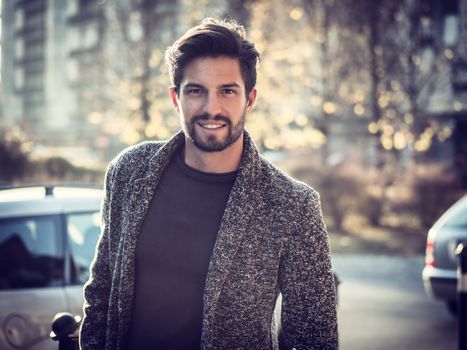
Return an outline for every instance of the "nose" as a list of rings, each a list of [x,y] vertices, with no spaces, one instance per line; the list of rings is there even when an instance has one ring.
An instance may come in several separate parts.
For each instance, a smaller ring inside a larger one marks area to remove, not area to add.
[[[203,108],[203,112],[208,114],[213,117],[221,113],[221,103],[218,96],[215,94],[207,94]]]

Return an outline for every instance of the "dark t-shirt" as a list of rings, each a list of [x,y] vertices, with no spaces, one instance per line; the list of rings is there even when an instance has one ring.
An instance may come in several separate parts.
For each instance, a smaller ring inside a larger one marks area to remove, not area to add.
[[[173,158],[163,174],[150,205],[137,242],[136,253],[136,277],[133,315],[128,338],[128,349],[199,349],[201,336],[204,286],[210,259],[226,204],[236,177],[236,172],[223,174],[204,173],[189,167],[184,162],[181,155],[177,154]]]

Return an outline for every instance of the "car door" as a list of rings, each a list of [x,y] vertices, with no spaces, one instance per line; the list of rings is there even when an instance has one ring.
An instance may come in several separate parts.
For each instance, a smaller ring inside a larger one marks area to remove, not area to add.
[[[61,219],[59,215],[34,216],[0,219],[0,349],[28,349],[35,350],[56,348],[57,344],[52,342],[49,338],[51,323],[55,313],[66,310],[66,299],[63,291],[64,279],[64,257]]]
[[[85,212],[74,212],[65,214],[67,238],[67,280],[68,282],[65,291],[69,306],[69,309],[72,314],[82,316],[83,294],[83,286],[89,277],[89,267],[94,257],[96,245],[100,232],[100,217],[98,207],[97,209]]]

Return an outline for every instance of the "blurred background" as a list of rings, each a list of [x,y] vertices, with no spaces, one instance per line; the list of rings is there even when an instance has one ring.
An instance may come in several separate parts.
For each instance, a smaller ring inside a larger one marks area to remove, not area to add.
[[[126,146],[148,139],[166,139],[179,128],[178,118],[172,107],[167,93],[169,82],[163,59],[164,50],[179,35],[206,16],[226,16],[237,19],[246,26],[248,35],[262,54],[258,81],[259,99],[247,126],[264,154],[282,168],[320,190],[329,228],[338,233],[365,233],[374,238],[385,233],[408,234],[413,245],[407,245],[404,236],[401,248],[422,252],[426,230],[441,213],[465,191],[467,184],[467,6],[466,0],[400,0],[379,2],[371,0],[205,0],[201,1],[95,0],[2,0],[1,11],[0,169],[0,183],[71,182],[102,182],[106,164]]]
[[[0,184],[49,183],[102,183],[106,164],[124,148],[141,141],[166,139],[179,129],[179,121],[168,96],[169,78],[164,65],[164,51],[179,35],[206,16],[230,17],[239,20],[262,55],[258,76],[258,101],[246,125],[264,155],[284,170],[315,187],[320,193],[330,237],[336,271],[344,282],[340,310],[342,343],[351,349],[448,348],[453,345],[455,323],[440,307],[428,315],[419,312],[431,308],[431,301],[425,300],[420,276],[428,229],[445,210],[467,191],[467,0],[199,0],[1,0],[0,151]],[[398,282],[393,294],[386,294],[389,280]],[[362,329],[356,329],[358,323],[371,332],[361,341]],[[369,310],[367,301],[377,296],[373,305],[380,305]],[[442,344],[435,339],[450,339]]]

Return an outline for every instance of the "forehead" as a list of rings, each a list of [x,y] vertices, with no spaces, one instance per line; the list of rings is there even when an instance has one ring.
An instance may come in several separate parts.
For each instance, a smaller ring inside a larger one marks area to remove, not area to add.
[[[212,85],[216,86],[229,83],[236,83],[243,87],[245,86],[241,72],[239,60],[236,58],[232,58],[224,56],[220,56],[218,57],[204,57],[196,58],[191,61],[185,66],[181,83],[182,86],[190,83],[196,83],[208,87]]]

